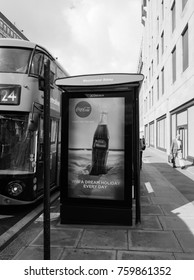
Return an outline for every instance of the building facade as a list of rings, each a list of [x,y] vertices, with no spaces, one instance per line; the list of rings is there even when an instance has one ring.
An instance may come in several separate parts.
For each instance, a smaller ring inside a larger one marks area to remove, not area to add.
[[[19,39],[28,40],[26,36],[13,24],[0,12],[0,38],[10,38]]]
[[[194,161],[194,49],[194,0],[142,0],[142,23],[144,27],[139,71],[144,75],[144,80],[140,94],[140,127],[144,132],[147,144],[150,146],[163,151],[169,154],[171,141],[179,132],[183,141],[183,157],[190,161]]]

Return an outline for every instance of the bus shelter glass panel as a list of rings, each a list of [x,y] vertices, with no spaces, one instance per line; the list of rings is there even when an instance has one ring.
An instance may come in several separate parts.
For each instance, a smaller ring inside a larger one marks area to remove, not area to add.
[[[61,156],[61,175],[60,179],[61,187],[61,223],[83,223],[90,224],[99,223],[132,225],[133,189],[135,193],[136,207],[136,222],[140,222],[139,179],[139,129],[138,106],[138,95],[139,85],[143,78],[142,75],[124,74],[100,74],[98,75],[87,75],[70,77],[58,80],[56,84],[60,86],[65,91],[62,95],[62,123]]]

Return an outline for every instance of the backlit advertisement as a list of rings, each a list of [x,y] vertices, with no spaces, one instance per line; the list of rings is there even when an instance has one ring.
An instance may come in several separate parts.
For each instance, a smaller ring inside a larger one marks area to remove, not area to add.
[[[124,160],[125,134],[125,97],[98,97],[78,98],[69,98],[68,133],[68,197],[75,198],[99,199],[114,200],[124,200],[124,180],[125,164]]]

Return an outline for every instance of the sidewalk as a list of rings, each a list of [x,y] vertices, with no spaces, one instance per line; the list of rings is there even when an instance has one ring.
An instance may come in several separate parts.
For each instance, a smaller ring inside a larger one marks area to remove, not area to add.
[[[180,168],[174,169],[167,163],[167,156],[163,153],[147,147],[144,153],[143,158],[143,167],[141,171],[141,203],[142,221],[141,225],[126,226],[100,225],[61,225],[60,221],[59,204],[51,209],[51,258],[55,260],[60,259],[73,260],[71,259],[90,260],[94,259],[99,260],[117,259],[130,260],[160,260],[189,259],[194,260],[194,167],[188,163],[187,168],[182,170]],[[43,259],[43,217],[41,215],[26,229],[5,249],[0,254],[0,259],[11,259],[24,260]]]

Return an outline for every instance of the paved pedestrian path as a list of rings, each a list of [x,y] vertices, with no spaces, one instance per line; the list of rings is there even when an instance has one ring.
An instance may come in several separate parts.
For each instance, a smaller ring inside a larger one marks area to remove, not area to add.
[[[181,170],[180,168],[174,169],[167,163],[167,157],[164,153],[148,147],[143,154],[143,167],[141,171],[141,206],[142,220],[141,224],[132,226],[96,225],[64,225],[60,224],[59,202],[51,210],[51,258],[55,260],[59,259],[74,260],[90,260],[94,259],[99,260],[112,260],[116,259],[121,260],[177,260],[181,259],[185,260],[189,259],[194,260],[194,167],[188,162],[185,169]],[[43,259],[43,216],[41,215],[28,227],[5,249],[0,254],[0,259],[11,259],[24,260]]]

